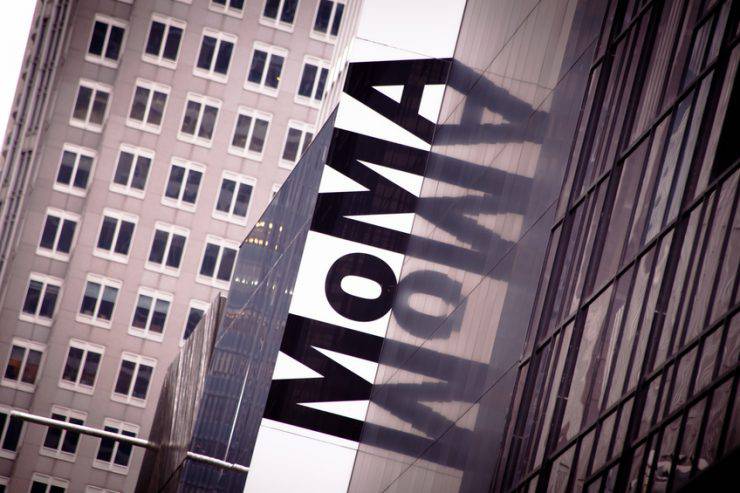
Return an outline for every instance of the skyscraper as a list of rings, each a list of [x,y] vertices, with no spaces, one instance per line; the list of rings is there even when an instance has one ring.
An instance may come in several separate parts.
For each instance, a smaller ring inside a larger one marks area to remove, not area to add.
[[[143,454],[125,445],[7,419],[12,408],[123,433],[147,437],[165,369],[212,299],[229,287],[237,247],[311,140],[345,6],[343,0],[136,0],[39,0],[4,145],[0,197],[0,366],[0,473],[13,491],[26,491],[32,483],[61,486],[70,491],[132,491]]]

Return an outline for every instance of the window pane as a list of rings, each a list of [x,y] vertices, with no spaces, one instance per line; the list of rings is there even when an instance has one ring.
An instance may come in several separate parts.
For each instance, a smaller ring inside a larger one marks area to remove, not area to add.
[[[51,426],[47,428],[47,432],[44,441],[43,446],[47,448],[58,449],[61,439],[62,432],[61,428]],[[51,418],[57,420],[66,421],[66,417],[60,414],[52,413]]]
[[[234,207],[234,214],[242,217],[246,217],[249,203],[252,191],[252,186],[242,183],[240,183],[236,199],[236,203]]]
[[[115,464],[125,467],[128,466],[130,458],[132,451],[132,445],[130,444],[119,442],[118,445],[118,449],[115,456],[114,461]],[[128,434],[125,431],[124,434]]]
[[[2,448],[7,450],[16,451],[22,430],[23,426],[23,421],[18,418],[14,417],[10,418],[5,438],[2,445]]]
[[[230,60],[233,50],[234,45],[230,42],[222,41],[220,45],[216,62],[214,69],[216,73],[217,72],[225,75],[228,71]]]
[[[134,169],[134,175],[131,181],[131,187],[140,190],[144,190],[145,187],[151,160],[149,157],[139,156],[136,162],[136,165]]]
[[[159,333],[163,332],[170,303],[167,300],[157,299],[155,305],[153,314],[149,329],[152,332]]]
[[[261,81],[262,76],[266,64],[267,54],[263,51],[259,50],[255,50],[254,52],[250,69],[248,76],[248,81],[259,84]]]
[[[128,395],[132,380],[135,367],[135,364],[132,362],[127,360],[123,360],[121,366],[116,383],[115,387],[114,392],[119,394]]]
[[[116,26],[112,26],[107,47],[105,57],[114,60],[118,60],[122,44],[124,32],[123,28]]]
[[[33,384],[35,383],[39,368],[41,363],[42,353],[36,350],[30,349],[27,357],[21,380],[26,383]]]
[[[272,19],[276,19],[280,2],[280,0],[266,0],[263,12],[264,16]]]
[[[43,287],[43,283],[32,279],[29,283],[23,307],[23,312],[35,315],[41,295],[41,291]]]
[[[183,120],[181,130],[182,132],[193,135],[195,134],[195,130],[197,119],[201,109],[201,104],[193,101],[188,101],[186,107],[186,111]]]
[[[90,122],[96,124],[101,124],[103,123],[109,95],[108,93],[100,90],[96,90],[92,110],[90,117]]]
[[[266,120],[256,119],[255,122],[252,136],[249,147],[250,151],[261,153],[263,149],[267,131],[268,126],[268,122]]]
[[[188,339],[190,335],[204,315],[204,311],[197,308],[191,307],[189,312],[185,330],[183,337],[184,339]]]
[[[170,174],[167,186],[165,193],[165,196],[174,199],[178,199],[184,176],[185,172],[185,168],[175,165],[171,166]]]
[[[246,148],[246,141],[248,136],[249,128],[251,124],[252,118],[247,115],[239,114],[236,127],[232,141],[232,146],[238,147],[242,149]]]
[[[343,15],[344,5],[338,2],[336,6],[335,16],[332,23],[331,35],[336,36],[339,30],[341,21]]]
[[[92,162],[93,160],[90,156],[80,155],[79,162],[73,185],[78,188],[85,189],[87,185],[91,169],[92,169]]]
[[[137,86],[135,90],[134,98],[129,116],[133,119],[143,121],[150,92],[149,89]]]
[[[229,281],[231,277],[231,274],[236,254],[236,250],[229,248],[223,248],[222,258],[220,263],[217,278],[224,281]]]
[[[298,94],[305,97],[311,97],[314,84],[318,68],[314,65],[305,63],[302,76],[300,83],[299,82]]]
[[[144,364],[140,364],[138,372],[136,378],[132,395],[137,398],[145,399],[147,394],[149,384],[153,370],[153,368],[149,366]]]
[[[205,276],[212,277],[214,273],[217,259],[219,251],[219,247],[213,244],[208,243],[206,247],[200,270],[200,274]]]
[[[197,67],[206,70],[210,70],[212,60],[214,55],[217,42],[215,38],[208,36],[203,36],[202,42],[200,51],[197,63]]]
[[[97,283],[88,281],[86,285],[85,292],[80,309],[80,313],[84,315],[93,316],[94,314],[96,304],[100,293],[101,285]]]
[[[169,235],[170,234],[166,232],[161,230],[155,230],[155,233],[148,261],[160,264],[162,263],[167,242]]]
[[[151,309],[152,299],[150,296],[143,295],[139,295],[132,322],[132,326],[141,329],[145,329],[148,317]]]
[[[109,286],[105,286],[103,291],[103,295],[100,304],[98,312],[98,318],[106,320],[110,320],[112,315],[112,311],[113,311],[118,289]]]
[[[23,357],[25,355],[26,349],[20,346],[12,345],[11,351],[5,373],[5,378],[14,380],[18,380],[20,374]]]
[[[93,31],[90,43],[88,50],[90,54],[101,55],[102,53],[104,44],[108,25],[97,20],[94,24]]]
[[[30,493],[48,493],[46,492],[47,486],[47,484],[37,481],[33,481]]]
[[[45,224],[40,242],[40,247],[48,249],[54,249],[54,242],[59,224],[60,220],[57,216],[47,215]]]
[[[109,250],[112,248],[113,237],[114,237],[116,226],[118,222],[117,220],[106,216],[103,221],[100,232],[97,244],[97,247],[102,249]]]
[[[118,236],[114,250],[117,254],[128,255],[129,250],[132,237],[134,229],[134,223],[126,221],[122,221],[120,227]]]
[[[92,387],[94,384],[97,372],[101,359],[101,355],[93,351],[88,351],[85,360],[82,370],[82,374],[80,378],[80,383]]]
[[[285,0],[283,7],[283,10],[281,16],[281,21],[287,23],[292,24],[294,20],[298,2],[298,0]]]
[[[265,85],[269,87],[276,88],[278,85],[280,77],[284,59],[282,56],[276,55],[273,54],[270,58],[269,66],[265,80]]]
[[[217,210],[228,213],[230,212],[231,204],[233,199],[233,195],[235,190],[236,184],[233,180],[223,179],[221,188],[217,202],[216,207]]]
[[[80,435],[78,432],[70,431],[66,431],[63,442],[61,448],[63,452],[72,454],[76,453],[77,446],[79,442]],[[83,421],[75,418],[70,418],[69,422],[74,424],[83,425],[84,423]]]
[[[69,220],[64,220],[62,224],[61,230],[57,244],[57,250],[64,253],[70,253],[73,238],[76,227],[76,222]]]
[[[315,98],[322,101],[325,88],[327,78],[328,74],[328,69],[322,67],[321,71],[318,84],[316,89]]]
[[[40,316],[48,318],[52,318],[59,293],[60,289],[58,286],[51,284],[47,284],[46,288],[39,312]]]
[[[183,196],[183,201],[193,204],[196,202],[199,185],[201,181],[202,175],[201,171],[190,170],[187,179]]]
[[[162,119],[167,98],[167,96],[164,92],[155,91],[153,96],[149,113],[147,119],[148,124],[157,125],[157,126],[161,124]]]
[[[333,2],[328,0],[321,0],[318,8],[317,15],[314,26],[314,30],[322,33],[326,33],[328,27],[329,21],[331,14]]]
[[[73,114],[73,118],[81,120],[87,120],[87,115],[88,110],[92,97],[92,89],[84,86],[80,86],[79,88],[75,106]]]
[[[145,50],[147,54],[158,56],[159,52],[164,36],[165,26],[162,22],[152,21],[150,31]]]
[[[67,358],[63,372],[62,379],[65,380],[76,383],[84,351],[76,347],[70,347],[68,353]]]
[[[206,105],[199,129],[198,135],[200,138],[211,139],[215,125],[216,118],[219,110],[215,107]]]
[[[100,461],[109,462],[111,461],[113,454],[113,449],[115,445],[115,441],[106,437],[101,440],[96,459]],[[104,430],[116,433],[120,430],[105,425]]]
[[[68,151],[64,151],[63,154],[58,172],[56,180],[58,183],[69,184],[71,183],[74,166],[77,155],[74,153]]]
[[[186,238],[182,235],[174,234],[173,233],[169,251],[167,256],[166,265],[173,268],[179,268],[181,261],[182,256],[184,249]]]
[[[301,131],[294,128],[289,128],[285,146],[282,156],[283,159],[293,162],[296,161],[298,154],[298,150],[302,133]]]
[[[124,185],[124,186],[128,184],[128,181],[134,156],[130,153],[125,151],[119,152],[119,157],[113,181],[118,184]]]
[[[169,32],[167,38],[163,55],[164,58],[174,61],[176,60],[179,49],[179,45],[182,37],[183,32],[182,28],[170,26]]]

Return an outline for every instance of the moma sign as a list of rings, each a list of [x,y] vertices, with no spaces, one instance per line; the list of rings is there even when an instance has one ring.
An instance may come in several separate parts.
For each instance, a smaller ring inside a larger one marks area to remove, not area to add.
[[[347,489],[400,273],[451,60],[430,58],[350,63],[311,223],[306,239],[287,320],[246,485],[246,491],[343,491]]]

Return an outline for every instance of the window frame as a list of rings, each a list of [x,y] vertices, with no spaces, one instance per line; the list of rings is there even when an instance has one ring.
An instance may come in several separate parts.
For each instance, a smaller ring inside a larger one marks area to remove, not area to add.
[[[188,307],[180,336],[180,346],[184,345],[187,340],[185,337],[185,334],[187,330],[187,326],[190,313],[193,308],[198,309],[203,311],[203,318],[210,308],[210,303],[202,300],[196,299],[191,299],[188,305]]]
[[[240,106],[237,111],[227,151],[230,154],[259,162],[262,162],[272,126],[273,114],[244,106]],[[261,152],[256,152],[249,149],[253,135],[257,119],[263,120],[267,121],[267,128]],[[232,144],[238,127],[239,119],[241,115],[250,117],[252,120],[249,127],[245,147],[242,149]]]
[[[88,79],[81,78],[78,83],[72,104],[72,109],[69,121],[70,126],[98,133],[102,133],[103,128],[107,122],[113,95],[113,90],[112,86]],[[89,106],[86,111],[86,120],[75,119],[74,114],[80,90],[83,86],[93,91]],[[104,112],[102,122],[98,124],[89,121],[96,96],[99,90],[108,94],[108,100]]]
[[[174,295],[168,292],[162,291],[147,287],[142,286],[138,289],[133,308],[131,320],[128,326],[128,333],[135,337],[159,342],[163,341],[167,323],[171,316],[172,307],[174,302]],[[150,307],[144,329],[137,328],[133,326],[133,320],[138,306],[139,298],[143,295],[152,298],[152,303]],[[155,307],[158,300],[166,301],[169,303],[165,317],[165,321],[161,333],[151,332],[151,324]]]
[[[315,30],[316,21],[318,17],[321,0],[318,0],[312,20],[309,35],[310,38],[330,44],[335,44],[339,36],[341,29],[341,27],[346,19],[347,7],[347,2],[338,0],[329,0],[333,2],[332,11],[329,19],[327,31],[325,34]],[[344,5],[341,23],[337,35],[331,35],[331,26],[333,25],[336,13],[338,3]]]
[[[135,82],[126,115],[126,126],[153,134],[159,135],[161,131],[166,118],[166,111],[169,103],[171,91],[171,87],[167,85],[141,78],[137,78]],[[130,116],[136,96],[136,91],[140,87],[150,90],[143,118],[141,121],[134,119]],[[151,124],[147,122],[155,92],[165,93],[165,103],[163,107],[161,121],[159,125]]]
[[[218,122],[221,115],[222,101],[218,99],[211,97],[191,92],[188,92],[185,99],[185,103],[183,109],[182,116],[179,121],[177,139],[184,142],[207,148],[212,148],[214,139],[216,135]],[[192,101],[201,104],[201,109],[198,114],[195,125],[195,133],[191,135],[183,132],[182,128],[187,112],[188,103]],[[206,106],[216,107],[217,111],[214,121],[212,134],[210,139],[201,138],[198,135],[202,124]]]
[[[227,83],[231,67],[236,51],[238,39],[237,35],[207,27],[202,30],[199,45],[193,65],[193,74],[194,76],[222,83]],[[203,41],[206,36],[216,39],[217,42],[213,57],[210,61],[211,68],[208,70],[201,68],[197,65],[203,45]],[[229,42],[233,45],[227,69],[225,75],[215,71],[215,67],[216,61],[219,55],[219,51],[223,42]]]
[[[188,228],[168,223],[157,221],[152,230],[152,236],[146,256],[145,269],[174,277],[179,277],[186,253],[190,232]],[[180,264],[176,269],[166,265],[166,260],[169,254],[172,243],[173,234],[177,234],[185,237],[185,242],[180,260]],[[163,254],[163,261],[161,265],[150,261],[149,258],[155,240],[156,234],[158,230],[168,233],[168,237]]]
[[[118,304],[118,299],[123,287],[123,281],[96,274],[90,273],[86,275],[81,294],[77,306],[76,321],[90,325],[106,329],[110,329],[115,313],[116,307]],[[104,288],[100,292],[95,305],[95,314],[91,316],[84,315],[80,313],[88,282],[93,282],[101,285],[101,288],[110,287],[118,290],[109,321],[99,320],[99,311]]]
[[[49,493],[52,486],[63,488],[65,493],[69,490],[69,481],[61,478],[59,478],[36,472],[31,476],[31,485],[29,489],[33,487],[33,483],[36,482],[42,483],[46,485],[45,493]]]
[[[236,173],[225,169],[222,173],[213,207],[211,216],[215,219],[227,222],[232,224],[243,225],[247,224],[256,188],[257,182],[255,178],[249,176]],[[218,202],[223,184],[224,179],[231,180],[237,182],[237,189],[235,189],[230,207],[231,212],[226,213],[217,209]],[[247,205],[246,215],[243,217],[235,215],[233,211],[235,206],[238,188],[239,184],[245,184],[251,186],[249,201]]]
[[[9,428],[11,420],[11,411],[18,409],[0,403],[0,413],[5,414],[6,416],[4,424],[0,429],[0,458],[12,460],[16,458],[18,450],[22,443],[26,429],[25,422],[20,419],[21,427],[15,451],[8,449],[2,447],[7,437],[8,428]]]
[[[125,46],[129,28],[129,23],[125,20],[98,13],[96,13],[93,19],[92,25],[89,32],[87,46],[85,50],[85,61],[115,69],[117,68],[125,50]],[[114,61],[105,57],[105,52],[110,41],[111,26],[120,27],[123,31],[123,35],[121,41],[120,49],[118,58]],[[102,22],[109,25],[100,55],[91,54],[89,50],[94,32],[96,22]]]
[[[244,1],[241,9],[237,9],[229,6],[231,0],[225,0],[224,5],[214,4],[213,0],[210,0],[208,8],[209,10],[240,19],[243,18],[245,8],[246,8],[246,0]],[[181,1],[187,1],[185,0],[178,0]]]
[[[329,81],[331,64],[327,61],[314,56],[306,55],[303,60],[296,90],[294,97],[294,101],[298,104],[318,109],[320,108],[329,85]],[[317,73],[314,79],[311,92],[312,96],[308,97],[299,94],[300,84],[302,80],[306,65],[312,65],[317,67]],[[324,92],[321,99],[316,99],[316,95],[322,70],[326,70],[327,75],[324,86]]]
[[[296,0],[296,11],[294,16],[294,20],[291,24],[280,20],[285,4],[285,0],[279,0],[278,12],[276,18],[274,19],[265,16],[264,12],[268,0],[262,0],[262,7],[260,11],[259,23],[265,26],[274,28],[283,31],[293,33],[295,28],[296,20],[299,16],[299,9],[301,4],[300,0]]]
[[[95,150],[69,143],[64,143],[61,150],[58,164],[52,188],[57,191],[80,197],[86,197],[89,187],[94,175],[94,172],[97,161],[97,153]],[[72,174],[69,185],[58,182],[58,176],[63,160],[65,152],[75,153],[75,160]],[[79,169],[80,160],[83,155],[92,159],[90,170],[86,187],[81,190],[73,185]]]
[[[281,86],[283,72],[289,56],[289,50],[285,48],[276,45],[272,45],[256,40],[253,44],[245,78],[244,89],[273,97],[277,97]],[[278,85],[274,88],[265,86],[265,81],[270,62],[275,55],[283,57],[283,63],[278,80]],[[255,52],[259,50],[267,53],[268,57],[266,60],[264,69],[261,75],[261,79],[259,84],[254,82],[249,81],[249,76],[254,58]]]
[[[25,301],[28,294],[28,289],[32,280],[43,283],[42,290],[40,294],[39,301],[35,309],[35,314],[32,315],[24,311],[22,306],[19,312],[19,319],[23,321],[49,327],[52,326],[56,315],[59,309],[59,305],[63,294],[63,280],[46,274],[32,271],[29,274],[25,295],[23,301],[23,305],[25,305]],[[49,284],[57,286],[59,290],[55,304],[52,311],[52,316],[48,319],[40,316],[39,312],[45,296]]]
[[[115,164],[109,185],[109,190],[138,199],[143,199],[146,193],[146,188],[148,184],[150,172],[154,165],[155,151],[145,148],[132,145],[125,143],[121,143],[117,152]],[[114,181],[121,155],[123,152],[133,155],[132,166],[128,178],[128,184],[125,186]],[[133,177],[135,168],[139,157],[144,157],[150,159],[150,165],[145,177],[144,184],[144,188],[140,190],[132,188],[131,184]]]
[[[124,264],[127,264],[133,247],[134,237],[138,223],[139,218],[136,214],[105,207],[102,212],[95,240],[95,245],[93,249],[93,255],[100,258]],[[122,221],[130,222],[134,224],[128,249],[128,253],[125,255],[114,252],[115,245],[119,235]],[[110,217],[117,220],[116,227],[114,232],[110,251],[106,251],[98,246],[99,237],[106,217]]]
[[[78,214],[52,207],[47,207],[44,217],[43,223],[37,241],[36,254],[40,256],[50,258],[64,262],[68,262],[75,247],[80,228],[81,218]],[[47,219],[51,215],[60,219],[60,223],[56,231],[54,238],[54,249],[48,249],[41,247],[41,242],[46,225]],[[75,221],[75,227],[70,244],[70,248],[68,253],[57,251],[60,237],[63,226],[63,221]]]
[[[98,441],[98,446],[94,453],[92,463],[92,467],[98,469],[124,475],[128,474],[136,447],[131,448],[128,464],[124,466],[115,463],[114,460],[120,446],[121,442],[115,439],[110,462],[106,462],[97,458],[102,444],[103,438]],[[133,433],[135,437],[138,437],[140,432],[140,426],[136,424],[125,422],[117,419],[105,417],[103,421],[102,428],[109,427],[118,429],[118,435],[126,431]]]
[[[142,61],[173,70],[176,69],[182,49],[182,43],[185,37],[187,22],[170,16],[154,12],[150,18],[149,27],[142,52]],[[151,36],[152,26],[155,21],[165,25],[165,31],[162,43],[159,48],[159,56],[154,56],[146,51],[149,38]],[[166,46],[171,27],[181,28],[182,34],[177,50],[176,58],[172,60],[163,57],[165,45]]]
[[[97,384],[105,355],[106,347],[104,346],[79,339],[71,338],[68,344],[65,357],[58,380],[58,387],[68,390],[88,395],[93,395]],[[83,353],[77,373],[75,383],[63,378],[65,369],[69,355],[69,350],[73,347],[82,350]],[[81,376],[87,359],[87,355],[92,351],[100,355],[100,361],[94,377],[92,386],[85,385],[80,383]]]
[[[35,387],[43,371],[46,355],[46,351],[47,345],[40,342],[18,337],[13,337],[10,342],[7,354],[4,360],[5,364],[0,377],[0,385],[21,391],[31,393],[35,393]],[[10,379],[5,376],[14,345],[25,349],[19,371],[18,381]],[[31,350],[37,351],[41,353],[36,377],[32,384],[22,381],[22,376],[26,369],[26,365],[29,354]]]
[[[206,166],[181,158],[173,157],[170,161],[170,169],[164,184],[164,188],[162,193],[161,204],[188,212],[195,212],[200,196],[200,190],[206,175]],[[167,187],[169,183],[173,165],[183,167],[187,173],[182,182],[179,192],[179,196],[177,200],[166,196]],[[195,203],[183,202],[183,198],[187,177],[192,170],[201,173],[201,178],[196,195]]]
[[[316,136],[314,126],[302,121],[294,120],[289,120],[286,126],[285,134],[279,156],[278,166],[285,169],[292,170],[300,160],[307,148]],[[291,128],[301,131],[301,138],[297,152],[296,160],[292,162],[283,158],[283,156],[288,140],[289,132]],[[305,134],[308,133],[312,133],[312,138],[311,142],[306,143]]]
[[[47,425],[46,435],[44,434],[39,451],[39,455],[53,458],[70,462],[75,462],[77,457],[77,451],[79,450],[81,434],[78,433],[78,442],[74,453],[66,452],[62,450],[62,446],[69,430],[64,429],[60,429],[60,434],[59,445],[57,449],[53,449],[45,446],[46,438],[52,427]],[[88,417],[87,413],[66,407],[57,405],[52,405],[49,413],[50,417],[54,414],[65,416],[65,421],[69,423],[71,418],[81,420],[83,426]]]
[[[126,351],[123,351],[121,355],[111,392],[111,400],[121,403],[131,405],[137,407],[144,408],[147,402],[156,370],[157,360],[153,358],[144,356]],[[127,395],[116,393],[115,388],[122,369],[122,365],[124,361],[134,362],[135,366],[135,370],[132,376]],[[141,364],[152,367],[151,377],[147,385],[146,397],[142,399],[132,395],[140,369]]]
[[[196,278],[196,282],[221,289],[229,290],[239,251],[239,243],[228,239],[209,234],[207,234],[203,246],[203,250],[201,254],[197,269]],[[203,276],[200,272],[207,248],[209,243],[219,246],[219,252],[214,270],[214,277]],[[231,248],[235,250],[235,258],[232,267],[229,281],[218,280],[217,273],[220,267],[223,256],[224,248]]]

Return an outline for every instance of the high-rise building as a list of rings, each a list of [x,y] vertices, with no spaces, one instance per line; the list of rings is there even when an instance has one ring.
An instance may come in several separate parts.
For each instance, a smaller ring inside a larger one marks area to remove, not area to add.
[[[4,146],[0,180],[0,479],[12,491],[99,491],[133,491],[143,452],[128,445],[8,419],[13,409],[130,435],[148,437],[165,370],[214,297],[228,289],[238,246],[311,141],[346,0],[38,0]]]

